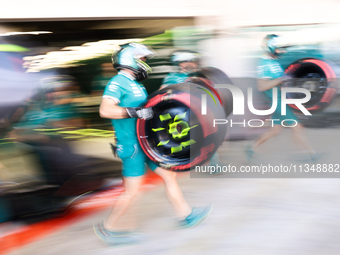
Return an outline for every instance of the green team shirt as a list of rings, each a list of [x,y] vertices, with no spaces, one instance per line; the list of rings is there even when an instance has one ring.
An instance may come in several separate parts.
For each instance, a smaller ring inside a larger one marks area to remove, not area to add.
[[[263,56],[260,60],[258,67],[258,78],[265,78],[270,79],[272,80],[280,77],[284,75],[284,71],[277,59],[274,59],[268,56]],[[270,99],[272,99],[272,92],[273,88],[265,91],[264,92]],[[281,94],[279,90],[278,93],[278,98],[281,98]]]
[[[178,72],[176,73],[171,73],[166,76],[163,81],[163,85],[169,86],[170,85],[185,82],[189,76],[189,75],[185,73]]]
[[[103,98],[107,98],[111,99],[116,102],[119,106],[124,107],[139,107],[144,105],[147,101],[147,93],[145,87],[140,83],[135,80],[135,78],[123,72],[120,72],[110,80],[106,86],[103,94]],[[112,119],[111,121],[113,126],[115,130],[118,143],[122,143],[131,141],[134,142],[138,140],[137,135],[136,126],[137,118],[126,118],[124,119]]]
[[[263,56],[260,61],[259,65],[258,66],[258,77],[260,78],[275,79],[280,77],[284,75],[284,71],[277,59],[274,59],[268,56]],[[288,123],[293,125],[292,119],[293,120],[297,122],[299,122],[297,118],[290,107],[286,105],[286,115],[281,115],[281,92],[282,91],[278,90],[277,97],[278,100],[276,109],[272,115],[272,119],[274,120],[274,124],[276,125],[280,125],[284,119],[289,119]],[[270,100],[274,99],[272,94],[273,88],[263,92]]]

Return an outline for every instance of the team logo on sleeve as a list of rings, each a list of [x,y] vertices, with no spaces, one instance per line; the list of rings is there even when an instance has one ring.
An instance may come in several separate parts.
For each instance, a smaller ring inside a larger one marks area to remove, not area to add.
[[[276,64],[274,64],[269,67],[271,72],[274,73],[283,73],[283,70],[280,65]]]
[[[110,86],[109,84],[109,90],[112,92],[114,92],[120,87],[116,86],[119,84],[115,82],[112,82]],[[116,83],[117,85],[115,85]]]

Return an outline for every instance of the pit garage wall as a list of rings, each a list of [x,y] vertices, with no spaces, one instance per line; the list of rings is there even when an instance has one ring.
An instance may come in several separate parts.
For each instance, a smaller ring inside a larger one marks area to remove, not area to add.
[[[62,19],[83,18],[87,19],[109,17],[115,18],[164,17],[187,17],[192,16],[205,17],[209,20],[202,23],[209,23],[219,29],[226,29],[231,27],[255,25],[282,24],[310,23],[339,22],[338,12],[340,3],[334,0],[289,0],[283,1],[261,0],[254,1],[246,0],[176,0],[167,1],[151,0],[140,1],[132,0],[121,1],[103,0],[92,1],[68,0],[51,0],[47,1],[37,0],[26,1],[22,0],[14,0],[10,1],[2,1],[0,11],[0,19],[48,19],[57,18]]]
[[[252,1],[248,0],[228,1],[214,1],[209,1],[209,6],[214,6],[212,17],[207,15],[197,17],[196,22],[197,26],[204,27],[211,30],[212,34],[212,38],[201,42],[199,47],[206,56],[205,65],[215,66],[223,70],[231,77],[256,77],[256,69],[257,59],[261,50],[261,43],[263,38],[266,34],[276,32],[284,35],[294,44],[318,43],[323,40],[324,49],[327,56],[331,49],[334,55],[334,45],[339,46],[340,38],[335,31],[339,31],[339,27],[331,27],[340,23],[340,16],[338,12],[340,8],[340,2],[331,0],[294,0],[278,1],[260,0]],[[304,35],[298,31],[294,32],[296,25],[309,27]],[[279,28],[283,26],[292,27],[289,32],[284,32]],[[313,32],[310,27],[314,25],[320,27]],[[268,30],[264,26],[273,26]],[[277,32],[273,27],[277,26]]]
[[[159,17],[184,17],[205,15],[206,13],[213,14],[206,8],[206,4],[204,1],[184,0],[174,0],[168,1],[150,0],[140,1],[132,0],[116,1],[108,0],[86,1],[75,0],[71,1],[67,0],[51,0],[47,1],[37,0],[26,1],[22,0],[14,0],[1,3],[0,15],[0,19],[51,19],[55,18],[62,19],[97,19],[110,17],[119,19],[122,18]]]
[[[233,77],[254,77],[255,73],[254,66],[254,52],[260,51],[260,46],[264,33],[243,33],[237,28],[248,27],[254,27],[268,25],[283,25],[329,23],[340,23],[340,16],[337,12],[340,8],[340,2],[333,0],[289,0],[283,1],[261,0],[252,1],[248,0],[171,0],[166,1],[152,0],[139,1],[133,0],[120,1],[104,0],[90,1],[70,0],[51,0],[47,1],[37,0],[26,1],[22,0],[14,0],[1,3],[0,14],[0,22],[13,20],[17,21],[50,20],[80,20],[111,19],[116,20],[133,19],[196,17],[196,25],[205,29],[211,34],[210,38],[200,42],[199,48],[206,56],[204,64],[220,68]],[[0,34],[12,29],[0,25]]]

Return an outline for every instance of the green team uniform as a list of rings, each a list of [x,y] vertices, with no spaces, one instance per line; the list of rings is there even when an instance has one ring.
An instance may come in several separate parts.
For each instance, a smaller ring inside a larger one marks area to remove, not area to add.
[[[166,76],[163,81],[163,85],[169,86],[170,85],[180,83],[186,82],[184,81],[190,76],[186,73],[182,73],[178,72],[176,73],[171,73]]]
[[[258,67],[258,78],[267,79],[273,80],[280,77],[284,75],[284,71],[277,59],[272,58],[269,56],[263,56],[260,60]],[[291,107],[286,106],[286,115],[281,115],[281,91],[278,85],[277,103],[277,107],[272,115],[273,123],[276,125],[281,125],[281,121],[286,119],[298,121],[297,118],[293,112]],[[267,99],[268,97],[271,101],[273,98],[273,88],[272,88],[262,92],[266,95]],[[295,121],[286,121],[289,125],[293,125]]]
[[[122,159],[123,165],[122,173],[124,177],[135,177],[142,176],[145,172],[145,163],[147,163],[151,170],[155,170],[157,166],[147,158],[139,144],[136,129],[137,118],[127,118],[123,119],[112,119],[112,124],[115,130],[117,139],[117,154]],[[145,87],[134,79],[135,78],[123,72],[120,72],[110,80],[104,91],[103,98],[108,98],[116,102],[120,107],[142,107],[147,101],[147,93]]]

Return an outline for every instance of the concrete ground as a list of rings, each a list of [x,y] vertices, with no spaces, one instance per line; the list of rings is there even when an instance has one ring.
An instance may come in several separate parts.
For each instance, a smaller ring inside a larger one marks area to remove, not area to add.
[[[138,215],[139,229],[148,237],[144,243],[123,247],[107,247],[95,235],[92,228],[93,223],[100,221],[109,213],[110,207],[79,221],[22,248],[8,254],[11,255],[28,255],[32,254],[47,255],[72,254],[91,255],[111,254],[128,255],[178,255],[187,254],[218,255],[247,255],[252,254],[267,255],[320,255],[340,255],[340,180],[336,175],[331,178],[306,178],[312,175],[305,175],[294,176],[303,178],[281,178],[286,177],[283,173],[275,178],[232,178],[226,173],[212,176],[202,172],[197,178],[189,174],[182,174],[179,178],[179,182],[189,203],[194,206],[199,206],[214,203],[214,209],[205,224],[192,229],[180,230],[176,228],[176,219],[172,208],[166,199],[163,184],[146,192],[139,202],[126,216],[120,224],[131,223],[134,216]],[[297,149],[293,142],[287,129],[282,134],[262,146],[256,154],[258,159],[264,164],[301,164],[294,161]],[[316,151],[328,153],[319,163],[340,163],[338,154],[340,146],[340,128],[329,129],[307,129],[306,133]],[[233,164],[238,167],[248,165],[243,152],[245,148],[252,141],[226,141],[219,151],[221,165]]]

